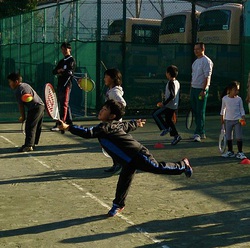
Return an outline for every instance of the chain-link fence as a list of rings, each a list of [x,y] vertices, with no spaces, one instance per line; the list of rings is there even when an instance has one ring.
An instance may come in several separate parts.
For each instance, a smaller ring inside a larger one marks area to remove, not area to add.
[[[200,14],[208,10],[203,7],[217,1],[201,1],[203,6],[194,5],[187,1],[156,1],[152,0],[144,1],[137,1],[89,0],[75,0],[52,4],[25,14],[0,20],[0,32],[1,36],[0,55],[1,60],[0,75],[0,121],[12,121],[18,118],[17,107],[13,92],[9,89],[6,77],[11,71],[18,71],[23,75],[23,80],[31,84],[42,97],[45,82],[51,82],[56,87],[56,79],[52,74],[52,69],[62,57],[60,46],[63,41],[69,41],[72,46],[72,55],[77,60],[77,73],[87,73],[96,83],[96,90],[88,94],[87,108],[89,113],[84,113],[85,96],[75,83],[71,95],[71,104],[74,115],[80,116],[93,115],[104,101],[106,90],[103,83],[103,75],[105,68],[115,67],[121,70],[123,77],[124,96],[128,104],[127,112],[132,114],[139,113],[150,114],[155,107],[157,102],[161,100],[161,92],[164,91],[166,81],[165,72],[167,66],[171,64],[178,66],[179,70],[178,78],[182,89],[180,111],[188,107],[189,103],[189,92],[191,76],[191,66],[194,59],[193,48],[194,42],[198,39],[206,42],[206,54],[214,61],[214,68],[208,104],[208,110],[218,111],[220,104],[219,94],[230,81],[237,80],[245,83],[248,74],[247,70],[242,72],[243,58],[242,50],[248,47],[243,41],[242,24],[244,8],[240,9],[239,19],[234,19],[234,25],[230,25],[234,9],[218,10],[202,19],[202,29],[207,28],[208,35],[199,33],[199,22]],[[229,32],[238,37],[238,42],[231,42]],[[239,26],[239,32],[231,30],[232,26]],[[212,22],[216,22],[219,26],[212,30]],[[223,39],[217,38],[220,31]]]

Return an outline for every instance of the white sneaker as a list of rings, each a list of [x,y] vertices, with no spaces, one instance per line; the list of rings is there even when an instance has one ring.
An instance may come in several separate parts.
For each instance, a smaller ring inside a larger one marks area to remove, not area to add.
[[[205,134],[202,134],[201,137],[201,139],[206,139],[207,138]]]
[[[195,136],[194,134],[194,142],[201,142],[201,139],[200,135],[196,134]]]
[[[61,130],[56,126],[52,127],[54,128],[50,128],[50,130],[56,132]]]
[[[222,156],[222,157],[226,158],[230,158],[235,157],[235,156],[234,152],[228,151],[220,156]]]
[[[236,158],[241,159],[241,160],[247,158],[243,152],[239,152],[236,154]]]

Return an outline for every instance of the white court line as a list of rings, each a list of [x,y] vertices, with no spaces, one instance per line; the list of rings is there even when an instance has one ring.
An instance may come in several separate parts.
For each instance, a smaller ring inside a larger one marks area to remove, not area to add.
[[[154,238],[150,236],[150,234],[144,230],[145,229],[139,227],[135,227],[136,225],[136,224],[123,215],[119,213],[116,215],[130,225],[134,227],[137,231],[156,244],[159,244],[163,241]],[[73,182],[71,182],[69,178],[65,177],[60,177],[63,179],[69,180],[68,183],[76,188],[80,191],[84,193],[90,198],[97,202],[102,206],[109,210],[110,208],[110,206],[109,206],[98,198],[89,192],[87,191],[79,185]],[[26,153],[28,157],[32,159],[41,164],[41,165],[54,172],[56,170],[52,168],[51,167],[41,160],[26,152],[23,153]],[[3,136],[0,136],[2,138],[11,144],[15,147],[19,147],[17,145],[7,138]],[[165,245],[161,245],[161,248],[170,248],[169,246]]]

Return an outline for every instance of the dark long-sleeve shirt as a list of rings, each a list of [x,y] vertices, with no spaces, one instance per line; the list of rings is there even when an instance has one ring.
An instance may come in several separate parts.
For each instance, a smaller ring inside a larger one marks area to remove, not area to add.
[[[66,87],[64,86],[67,81],[68,81],[69,84],[71,84],[71,80],[70,79],[74,72],[75,68],[75,61],[74,59],[70,54],[63,59],[58,62],[57,66],[53,69],[52,73],[55,75],[58,75],[58,86],[59,88]],[[59,74],[58,74],[58,70],[60,69],[64,69],[63,73]]]
[[[138,127],[136,121],[133,120],[128,122],[124,121],[123,122],[119,121],[114,121],[106,123],[101,123],[94,127],[82,127],[73,125],[69,127],[69,131],[73,134],[85,138],[98,138],[101,145],[111,157],[115,159],[119,163],[124,165],[129,163],[139,152],[144,146],[141,144],[130,135],[129,132],[134,130]]]

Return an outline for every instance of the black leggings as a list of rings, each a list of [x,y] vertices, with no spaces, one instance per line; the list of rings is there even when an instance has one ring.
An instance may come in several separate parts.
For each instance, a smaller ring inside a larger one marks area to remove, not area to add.
[[[183,161],[175,162],[157,162],[154,158],[152,154],[151,155],[145,146],[134,159],[130,163],[123,166],[119,178],[117,185],[115,198],[113,202],[121,207],[125,207],[125,201],[134,176],[137,169],[147,172],[158,174],[179,175],[185,172],[185,164]]]

